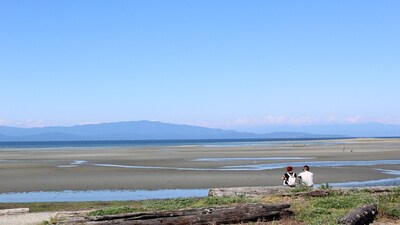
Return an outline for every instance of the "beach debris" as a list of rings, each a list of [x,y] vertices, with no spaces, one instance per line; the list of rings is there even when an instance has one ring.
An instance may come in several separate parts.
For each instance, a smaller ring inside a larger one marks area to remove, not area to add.
[[[209,190],[208,195],[210,197],[241,197],[239,196],[248,197],[256,197],[262,195],[267,195],[281,193],[281,194],[286,193],[287,189],[286,187],[280,186],[266,186],[264,187],[240,187],[218,188],[213,188]]]
[[[13,208],[11,209],[6,209],[0,210],[0,215],[11,215],[23,213],[27,213],[29,212],[29,208]]]
[[[331,194],[332,193],[328,190],[312,190],[310,191],[296,192],[292,192],[281,194],[283,196],[302,196],[319,197],[325,197]]]
[[[216,207],[193,209],[189,209],[170,211],[166,211],[144,212],[102,216],[86,217],[85,221],[80,221],[80,224],[94,224],[98,225],[117,224],[125,224],[147,225],[168,224],[185,225],[190,224],[194,225],[201,224],[228,224],[279,219],[284,216],[290,215],[293,213],[287,209],[289,209],[291,204],[260,204],[252,203],[250,204],[246,204],[235,206]]]
[[[239,196],[248,197],[255,197],[269,195],[294,196],[302,196],[321,197],[328,196],[332,192],[344,194],[351,192],[358,191],[367,191],[371,193],[381,193],[390,192],[398,186],[387,186],[365,187],[348,187],[332,188],[328,190],[323,190],[314,188],[310,191],[300,192],[289,192],[293,189],[282,186],[265,186],[263,187],[240,187],[218,188],[213,188],[208,191],[208,196],[217,197],[241,197]]]
[[[310,191],[296,192],[290,192],[291,189],[281,186],[274,187],[242,187],[220,188],[214,188],[209,190],[208,196],[213,197],[254,197],[270,195],[293,196],[303,196],[320,197],[324,197],[329,195],[331,191],[327,190],[311,189]]]
[[[339,224],[350,225],[367,225],[373,222],[378,212],[376,204],[369,204],[356,209],[348,214],[337,222],[339,222]]]

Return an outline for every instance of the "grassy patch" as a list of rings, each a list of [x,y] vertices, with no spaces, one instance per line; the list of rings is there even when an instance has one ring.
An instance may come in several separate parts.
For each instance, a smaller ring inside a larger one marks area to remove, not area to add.
[[[113,206],[115,207],[110,207],[102,209],[96,210],[92,212],[89,213],[90,216],[94,216],[109,215],[121,214],[134,212],[138,211],[135,208],[127,206]]]
[[[337,220],[351,210],[366,204],[374,202],[373,198],[366,194],[355,193],[347,195],[337,195],[333,194],[329,196],[321,198],[309,198],[303,202],[299,202],[298,209],[297,217],[299,220],[311,225],[324,224],[337,224]]]
[[[63,211],[75,211],[84,210],[97,209],[106,207],[119,206],[124,206],[130,203],[127,201],[112,201],[108,202],[61,202],[39,203],[0,203],[0,209],[21,208],[29,208],[31,212],[42,212]]]
[[[400,188],[396,188],[394,192],[386,194],[387,195],[380,195],[378,199],[378,207],[379,213],[381,216],[386,217],[392,219],[400,219]]]
[[[370,197],[372,195],[355,193],[356,194],[342,195],[333,195],[323,198],[318,198],[313,201],[312,201],[316,207],[318,207],[330,209],[349,209],[358,207],[362,205],[368,204],[374,202],[374,198]]]
[[[49,220],[47,220],[40,223],[39,225],[50,225],[57,224],[57,220],[53,217]]]
[[[329,185],[329,183],[323,183],[325,184],[321,184],[320,187],[321,190],[328,190],[332,189],[332,186]]]
[[[331,195],[321,198],[312,198],[310,197],[303,200],[298,199],[293,201],[293,207],[296,212],[296,219],[310,225],[325,224],[327,225],[332,224],[337,224],[337,220],[341,218],[350,212],[357,208],[367,204],[374,203],[378,204],[378,212],[379,210],[378,218],[393,219],[400,219],[400,188],[398,188],[388,194],[374,194],[369,191],[359,191],[351,192],[345,195],[332,193]]]
[[[175,210],[191,208],[198,208],[220,206],[231,205],[235,205],[243,203],[257,202],[257,200],[249,198],[241,197],[208,197],[204,198],[181,198],[165,200],[147,200],[138,202],[134,202],[134,204],[128,205],[124,207],[111,207],[105,208],[91,212],[87,215],[91,216],[95,216],[126,213],[135,212],[152,211],[171,210]]]
[[[289,192],[293,193],[306,192],[312,191],[313,189],[314,188],[310,187],[304,185],[300,185],[289,189],[288,188]]]

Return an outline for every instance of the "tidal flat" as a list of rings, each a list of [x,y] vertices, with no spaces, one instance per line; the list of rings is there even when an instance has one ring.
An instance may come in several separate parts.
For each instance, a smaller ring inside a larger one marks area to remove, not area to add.
[[[23,149],[4,148],[0,150],[0,193],[55,191],[118,190],[153,190],[176,189],[204,189],[220,187],[271,186],[281,185],[281,177],[287,165],[292,165],[297,173],[301,172],[302,165],[309,164],[314,175],[315,184],[331,183],[362,182],[380,180],[398,180],[400,168],[400,139],[392,138],[370,139],[353,139],[302,141],[259,142],[255,143],[249,142],[237,144],[217,145],[183,145],[131,147],[127,146],[121,147],[75,148],[47,148]]]

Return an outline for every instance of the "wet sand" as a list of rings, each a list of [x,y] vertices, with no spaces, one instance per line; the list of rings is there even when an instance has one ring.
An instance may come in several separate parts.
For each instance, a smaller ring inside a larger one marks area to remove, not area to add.
[[[400,160],[400,139],[350,139],[345,140],[310,141],[300,142],[282,142],[275,145],[267,145],[251,144],[240,146],[180,146],[131,148],[127,147],[116,148],[44,149],[26,150],[4,149],[0,150],[0,193],[11,192],[40,191],[85,190],[120,189],[138,189],[145,190],[168,189],[197,189],[221,187],[256,186],[275,186],[281,184],[281,177],[284,172],[283,168],[263,170],[245,170],[241,171],[220,169],[226,166],[249,165],[276,163],[282,163],[289,165],[294,162],[384,160]],[[384,165],[356,166],[349,165],[336,167],[311,167],[311,171],[315,173],[315,183],[329,183],[373,180],[397,177],[399,176],[382,173],[378,169],[395,170],[400,171],[400,164]],[[204,158],[247,158],[231,161],[227,159],[220,161],[191,161]],[[282,157],[304,157],[308,159],[286,159]],[[295,167],[295,172],[301,172],[301,167]],[[280,157],[273,159],[264,159],[271,157]],[[109,165],[118,165],[122,167],[113,167]],[[137,168],[125,168],[121,166],[130,167]]]

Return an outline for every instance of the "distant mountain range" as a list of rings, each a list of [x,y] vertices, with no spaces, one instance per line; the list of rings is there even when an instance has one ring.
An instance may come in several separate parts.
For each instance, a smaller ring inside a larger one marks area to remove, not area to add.
[[[95,141],[100,140],[168,140],[173,139],[177,140],[182,139],[243,139],[266,138],[321,138],[344,137],[341,135],[333,135],[331,134],[317,135],[304,132],[271,132],[263,134],[259,134],[248,132],[240,132],[233,130],[229,130],[215,129],[196,126],[182,125],[158,122],[150,121],[134,121],[130,122],[123,122],[81,125],[66,127],[59,126],[38,128],[21,128],[0,126],[0,141],[4,142],[9,141],[82,141],[91,140]]]
[[[400,137],[400,125],[395,125],[376,123],[366,123],[362,124],[341,124],[319,125],[297,126],[282,125],[280,126],[262,126],[239,130],[243,132],[261,133],[265,133],[281,131],[290,132],[298,132],[311,133],[323,135],[327,135],[338,134],[346,136],[357,137]]]

